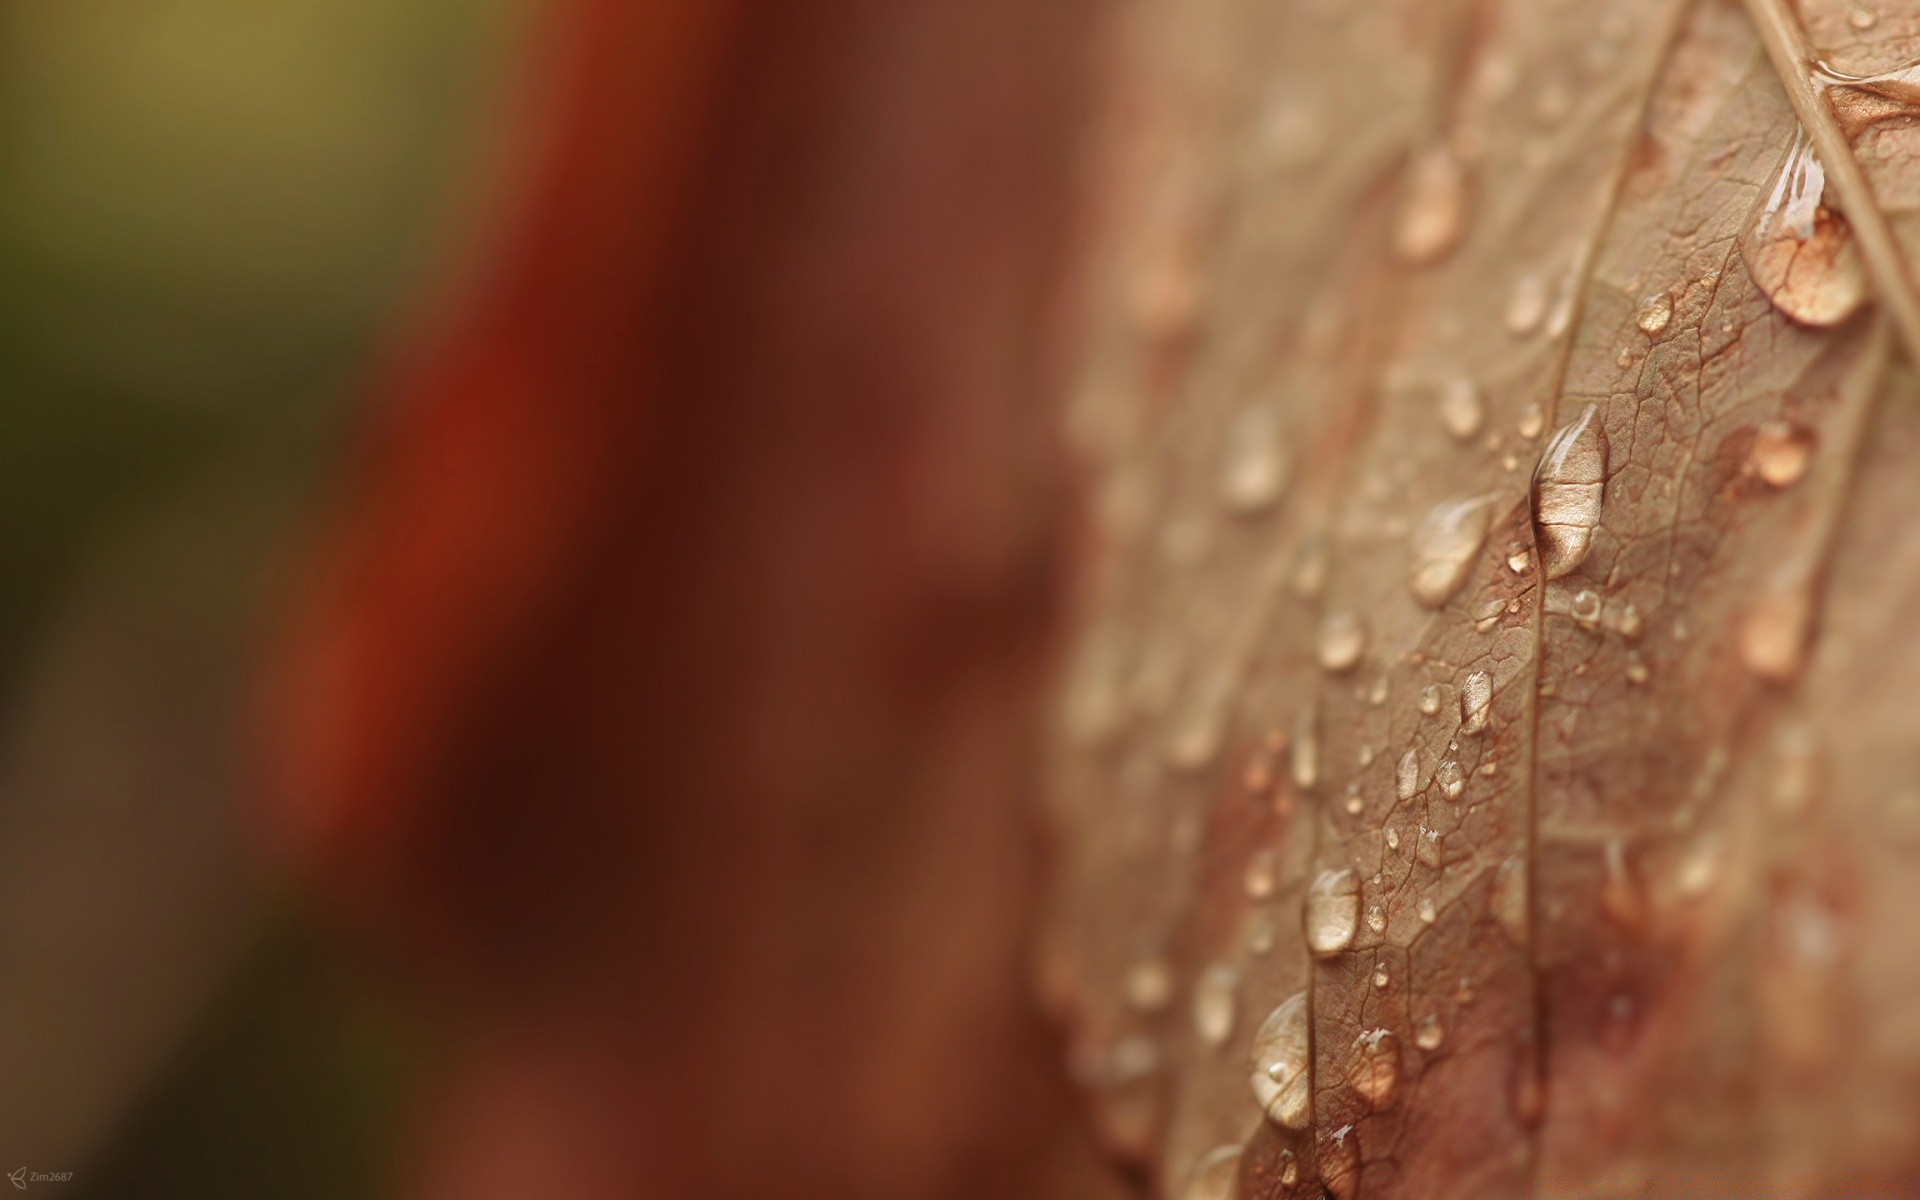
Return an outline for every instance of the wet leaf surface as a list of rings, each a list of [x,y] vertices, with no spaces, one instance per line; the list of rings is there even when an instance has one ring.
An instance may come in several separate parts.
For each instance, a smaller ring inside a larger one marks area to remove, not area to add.
[[[1741,246],[1800,127],[1748,10],[1721,0],[1564,4],[1140,3],[1126,17],[1090,343],[1073,413],[1098,535],[1050,764],[1061,871],[1040,966],[1045,994],[1073,1030],[1075,1063],[1110,1152],[1144,1165],[1166,1195],[1213,1184],[1224,1147],[1242,1146],[1237,1195],[1363,1197],[1693,1193],[1708,1180],[1793,1195],[1920,1172],[1920,950],[1899,924],[1920,897],[1920,796],[1909,682],[1920,670],[1920,533],[1912,516],[1920,410],[1890,297],[1907,270],[1865,241],[1867,300],[1823,325],[1799,302],[1861,278],[1757,279]],[[1917,244],[1920,116],[1893,97],[1837,88],[1824,93],[1892,237]],[[1798,14],[1807,44],[1858,75],[1888,70],[1920,51],[1920,12],[1809,1]],[[1305,995],[1312,1103],[1297,1123],[1278,1099],[1291,1040],[1262,1025],[1293,996]],[[1146,962],[1164,973],[1163,1004],[1126,987]],[[1291,468],[1249,473],[1251,435]],[[1261,504],[1230,502],[1257,475]],[[1831,196],[1857,233],[1866,214]]]

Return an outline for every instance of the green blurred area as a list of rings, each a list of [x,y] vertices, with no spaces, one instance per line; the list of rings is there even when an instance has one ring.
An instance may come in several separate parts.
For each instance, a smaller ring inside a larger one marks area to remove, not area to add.
[[[72,900],[75,870],[7,882],[11,921],[0,932],[0,971],[33,976],[0,1000],[7,1113],[37,1113],[34,1088],[64,1088],[65,1106],[41,1145],[0,1142],[5,1169],[74,1170],[73,1194],[91,1198],[363,1196],[384,1191],[410,1057],[418,1053],[285,903],[261,897],[231,817],[240,800],[218,772],[170,772],[173,744],[202,741],[208,754],[231,758],[254,642],[271,622],[269,577],[295,540],[349,420],[369,359],[470,227],[498,85],[517,35],[519,0],[10,0],[0,6],[0,712],[11,796],[0,792],[1,862],[115,863]],[[127,872],[142,851],[115,813],[141,811],[190,833],[146,852],[175,860]],[[81,995],[147,1031],[116,1039],[59,1019]],[[199,880],[230,875],[243,912]]]

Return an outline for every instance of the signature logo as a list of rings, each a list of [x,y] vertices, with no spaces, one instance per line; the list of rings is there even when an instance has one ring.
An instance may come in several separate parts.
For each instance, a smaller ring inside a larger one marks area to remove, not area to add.
[[[28,1168],[22,1167],[10,1174],[8,1178],[15,1188],[26,1191],[27,1186],[26,1177],[28,1172]]]

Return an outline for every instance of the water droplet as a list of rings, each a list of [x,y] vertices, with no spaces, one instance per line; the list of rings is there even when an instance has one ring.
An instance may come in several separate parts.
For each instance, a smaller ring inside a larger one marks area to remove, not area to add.
[[[1356,793],[1349,795],[1344,805],[1345,811],[1350,815],[1358,816],[1363,810],[1363,802],[1360,796]]]
[[[1421,1050],[1431,1052],[1440,1048],[1444,1041],[1444,1027],[1436,1014],[1428,1014],[1419,1021],[1415,1033],[1415,1044]]]
[[[1125,984],[1125,990],[1128,1004],[1137,1011],[1144,1013],[1158,1012],[1171,1000],[1173,985],[1172,975],[1168,964],[1163,959],[1151,958],[1137,962],[1128,969]]]
[[[1529,272],[1518,279],[1509,298],[1505,316],[1506,326],[1515,336],[1524,336],[1537,330],[1545,317],[1549,296],[1547,280],[1539,272]]]
[[[1282,441],[1279,417],[1271,406],[1260,402],[1244,409],[1229,427],[1220,484],[1222,502],[1232,512],[1243,515],[1259,514],[1277,501],[1285,488],[1289,473],[1288,460]]]
[[[1532,557],[1531,548],[1524,546],[1515,546],[1509,550],[1506,561],[1510,571],[1517,575],[1525,574],[1531,566]]]
[[[1545,422],[1545,413],[1538,404],[1530,404],[1523,413],[1517,427],[1518,436],[1529,440],[1538,436],[1543,431]]]
[[[1309,1012],[1304,991],[1287,998],[1269,1014],[1255,1035],[1252,1048],[1250,1082],[1256,1100],[1270,1120],[1288,1129],[1305,1130],[1311,1118],[1309,1058]]]
[[[1720,845],[1718,839],[1710,834],[1699,837],[1681,860],[1675,875],[1675,887],[1681,898],[1694,899],[1706,893],[1717,878],[1720,856]]]
[[[1262,848],[1255,851],[1250,857],[1244,872],[1244,885],[1247,896],[1255,900],[1269,898],[1276,889],[1278,874],[1277,857],[1271,849]]]
[[[1437,921],[1437,907],[1432,897],[1422,897],[1417,906],[1417,916],[1423,924],[1432,925]]]
[[[1506,603],[1498,597],[1492,597],[1476,606],[1472,613],[1476,631],[1482,633],[1489,632],[1498,622],[1501,616],[1506,610]]]
[[[1368,908],[1366,919],[1368,929],[1377,934],[1386,931],[1387,921],[1383,908],[1379,905],[1373,905]]]
[[[1181,1200],[1234,1200],[1238,1179],[1242,1149],[1239,1145],[1222,1145],[1210,1151],[1197,1162],[1189,1173],[1186,1183],[1179,1194]]]
[[[1767,422],[1760,427],[1750,452],[1749,464],[1754,473],[1765,482],[1776,488],[1787,488],[1804,477],[1811,460],[1815,439],[1811,430],[1788,421],[1776,420]]]
[[[1310,950],[1315,956],[1326,957],[1343,952],[1352,942],[1358,927],[1360,892],[1358,880],[1351,869],[1324,870],[1310,885],[1304,904],[1305,935]]]
[[[1466,377],[1456,377],[1442,387],[1438,401],[1438,411],[1443,425],[1454,438],[1464,441],[1476,436],[1485,421],[1484,407],[1478,387]]]
[[[1574,592],[1569,601],[1569,612],[1573,619],[1584,628],[1591,630],[1597,628],[1601,616],[1602,602],[1598,592],[1588,588],[1581,588]]]
[[[1639,884],[1626,854],[1624,843],[1618,839],[1609,839],[1603,847],[1604,879],[1601,890],[1601,906],[1606,915],[1625,930],[1639,930],[1646,920],[1646,907]]]
[[[1444,760],[1436,771],[1435,782],[1439,785],[1444,796],[1450,800],[1458,800],[1464,792],[1466,781],[1466,773],[1456,760]]]
[[[1650,680],[1650,669],[1637,653],[1629,652],[1624,670],[1625,676],[1630,683],[1641,686]]]
[[[1396,1097],[1399,1080],[1399,1044],[1390,1030],[1377,1028],[1360,1035],[1355,1041],[1353,1058],[1348,1073],[1348,1083],[1375,1111],[1389,1108]]]
[[[1353,669],[1359,662],[1366,648],[1367,634],[1365,623],[1355,613],[1339,612],[1328,616],[1321,624],[1317,646],[1317,657],[1322,668],[1331,673],[1341,674]]]
[[[1303,543],[1294,560],[1289,577],[1289,586],[1296,596],[1304,600],[1315,599],[1323,592],[1329,572],[1329,559],[1326,540],[1322,535],[1312,535]]]
[[[1544,575],[1549,580],[1563,577],[1577,568],[1586,558],[1600,517],[1607,463],[1607,444],[1597,405],[1589,405],[1578,419],[1558,431],[1548,444],[1534,474],[1532,490],[1535,533]]]
[[[1356,760],[1359,767],[1363,770],[1370,766],[1376,755],[1376,751],[1373,745],[1369,743],[1362,743],[1356,753]]]
[[[1492,678],[1486,671],[1476,671],[1469,675],[1460,690],[1461,718],[1460,732],[1465,735],[1477,735],[1484,730],[1488,722],[1492,699]]]
[[[1239,972],[1229,964],[1216,963],[1204,968],[1195,984],[1191,1016],[1196,1036],[1207,1046],[1216,1047],[1225,1043],[1232,1033],[1237,1011],[1237,995],[1240,982]]]
[[[1873,28],[1877,21],[1877,14],[1867,8],[1855,8],[1849,15],[1849,23],[1852,28],[1859,31],[1863,31]]]
[[[1168,765],[1183,771],[1196,772],[1204,769],[1214,761],[1222,746],[1231,705],[1234,679],[1225,672],[1217,672],[1203,680],[1169,729],[1163,752]]]
[[[1824,203],[1825,175],[1808,135],[1796,122],[1793,141],[1738,241],[1742,256],[1756,285],[1778,309],[1799,323],[1831,327],[1852,314],[1866,299],[1866,286],[1862,263],[1845,218]]]
[[[1424,864],[1437,869],[1442,865],[1442,849],[1443,837],[1438,831],[1423,826],[1420,831],[1420,837],[1415,846],[1416,857]]]
[[[1418,708],[1421,713],[1429,716],[1437,714],[1440,710],[1444,701],[1444,693],[1439,684],[1429,684],[1422,692],[1418,700]]]
[[[1415,155],[1409,165],[1404,192],[1394,226],[1394,247],[1403,261],[1421,266],[1438,260],[1458,245],[1466,229],[1469,207],[1469,179],[1464,165],[1443,145]]]
[[[1621,607],[1614,625],[1623,638],[1630,642],[1639,640],[1644,635],[1645,625],[1643,616],[1634,604],[1629,603]]]
[[[1742,661],[1755,675],[1774,683],[1785,683],[1796,679],[1805,666],[1807,637],[1812,617],[1810,599],[1805,588],[1796,586],[1764,594],[1748,612],[1741,625],[1739,645]]]
[[[1434,507],[1414,530],[1410,540],[1411,558],[1409,586],[1417,602],[1429,609],[1441,608],[1463,583],[1486,536],[1491,521],[1494,497],[1485,496],[1447,501]]]
[[[1644,300],[1636,316],[1636,323],[1641,330],[1650,336],[1656,335],[1666,328],[1673,314],[1673,306],[1671,298],[1667,293],[1663,292],[1648,297]]]
[[[1419,792],[1421,767],[1420,757],[1417,748],[1409,748],[1401,758],[1396,769],[1396,795],[1401,800],[1410,800]]]
[[[1368,690],[1366,696],[1368,703],[1375,707],[1383,705],[1390,696],[1390,682],[1387,677],[1383,676],[1374,682]]]
[[[1372,976],[1372,982],[1374,987],[1379,990],[1384,990],[1390,985],[1391,979],[1389,972],[1384,966],[1377,966]]]
[[[1289,769],[1293,784],[1302,791],[1309,791],[1317,785],[1319,774],[1319,747],[1317,735],[1317,712],[1310,707],[1301,712],[1296,720],[1289,746]]]
[[[1526,863],[1517,856],[1504,860],[1497,869],[1489,899],[1490,910],[1501,930],[1516,944],[1526,944],[1529,920],[1528,913],[1529,874]]]
[[[1291,1188],[1298,1182],[1299,1176],[1298,1156],[1290,1149],[1283,1149],[1280,1154],[1279,1180],[1283,1187]]]

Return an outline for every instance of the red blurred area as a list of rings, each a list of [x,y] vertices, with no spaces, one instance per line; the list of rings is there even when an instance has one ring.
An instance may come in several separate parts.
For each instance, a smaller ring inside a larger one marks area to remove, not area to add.
[[[266,746],[272,837],[353,933],[407,973],[459,1059],[422,1149],[417,1194],[434,1197],[1089,1195],[1104,1186],[1072,1151],[1052,1047],[1026,1004],[1025,941],[1036,873],[1027,752],[1070,541],[1052,392],[1080,125],[1097,17],[1092,2],[879,0],[801,5],[565,0],[548,13],[519,104],[494,227],[473,269],[375,398],[272,682]]]

